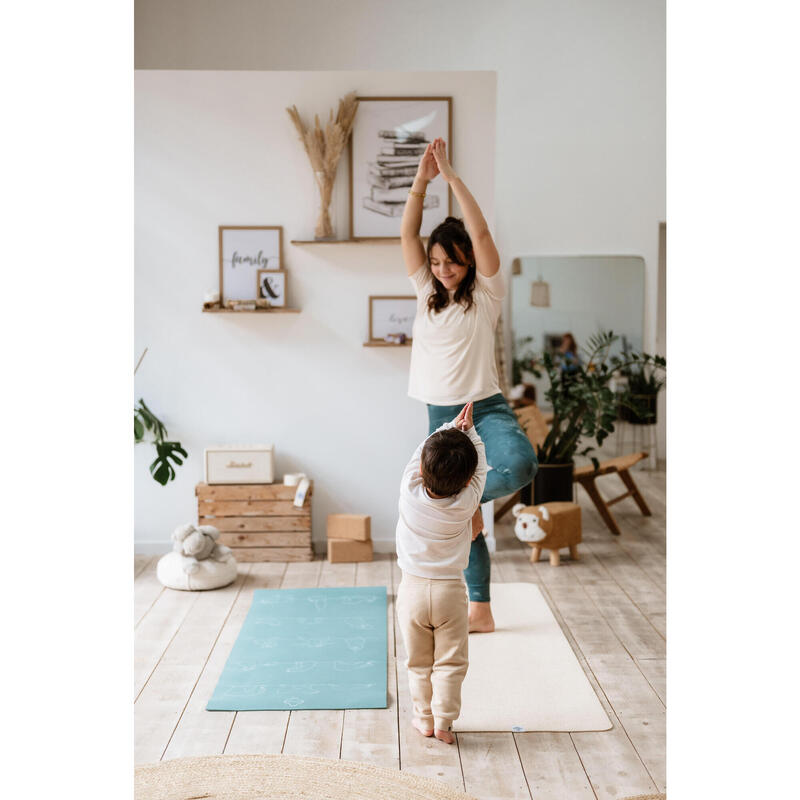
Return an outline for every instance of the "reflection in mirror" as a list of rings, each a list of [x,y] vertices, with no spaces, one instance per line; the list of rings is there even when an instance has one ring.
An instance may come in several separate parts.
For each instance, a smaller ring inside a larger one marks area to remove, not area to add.
[[[601,331],[612,331],[620,337],[611,352],[620,353],[625,349],[641,351],[643,344],[644,294],[644,259],[637,256],[529,256],[515,259],[512,269],[511,287],[512,359],[512,383],[525,385],[525,396],[546,409],[549,405],[545,397],[548,382],[546,376],[538,378],[525,369],[531,355],[546,350],[568,349],[567,335],[571,334],[577,345],[579,356],[588,338]]]

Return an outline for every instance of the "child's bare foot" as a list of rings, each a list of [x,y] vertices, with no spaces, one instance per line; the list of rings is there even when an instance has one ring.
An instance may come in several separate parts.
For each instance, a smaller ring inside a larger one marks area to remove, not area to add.
[[[448,744],[453,744],[455,740],[453,733],[450,731],[435,729],[434,734],[436,738]]]
[[[491,632],[495,630],[495,624],[489,602],[483,602],[471,601],[469,604],[469,632]]]
[[[420,732],[423,736],[428,737],[432,736],[434,734],[434,730],[431,728],[426,728],[422,722],[415,718],[412,721],[412,726]]]

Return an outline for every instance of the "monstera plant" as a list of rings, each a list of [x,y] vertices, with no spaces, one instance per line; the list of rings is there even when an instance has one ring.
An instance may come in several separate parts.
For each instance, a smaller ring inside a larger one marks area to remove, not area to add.
[[[156,450],[156,457],[150,466],[151,475],[162,487],[175,478],[176,473],[174,464],[180,466],[188,454],[178,441],[169,441],[167,430],[164,425],[147,406],[141,397],[134,409],[134,432],[135,444],[152,442]]]

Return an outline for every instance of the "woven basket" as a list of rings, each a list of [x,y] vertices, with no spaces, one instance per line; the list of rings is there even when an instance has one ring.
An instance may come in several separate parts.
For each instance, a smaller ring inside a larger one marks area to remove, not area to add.
[[[135,800],[188,800],[192,798],[212,798],[216,800],[307,800],[436,800],[478,800],[441,782],[406,773],[356,762],[286,755],[222,755],[206,757],[184,758],[137,766],[135,772]]]

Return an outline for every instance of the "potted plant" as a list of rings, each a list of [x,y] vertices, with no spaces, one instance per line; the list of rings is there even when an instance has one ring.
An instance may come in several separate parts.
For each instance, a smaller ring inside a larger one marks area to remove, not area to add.
[[[616,373],[635,367],[656,371],[665,369],[665,358],[644,353],[627,352],[622,356],[610,355],[610,348],[620,338],[610,331],[597,334],[589,339],[585,348],[581,348],[581,357],[567,362],[556,353],[544,352],[540,359],[550,384],[544,395],[552,407],[553,416],[549,432],[537,450],[539,468],[533,484],[533,503],[571,500],[575,455],[589,456],[596,468],[600,462],[590,453],[613,432],[618,408],[618,399],[609,384]],[[578,450],[583,439],[595,440],[593,444]]]
[[[134,410],[134,430],[135,444],[146,442],[146,433],[150,433],[152,437],[149,441],[154,444],[156,451],[156,458],[150,466],[150,473],[156,481],[163,486],[175,478],[176,474],[174,466],[170,461],[174,461],[176,465],[181,465],[188,454],[178,441],[168,441],[168,432],[163,424],[146,405],[141,398]]]
[[[657,370],[651,366],[640,364],[633,364],[621,372],[627,380],[627,386],[619,395],[618,419],[640,425],[653,424],[657,423],[657,395],[665,383],[664,377],[658,374]]]

